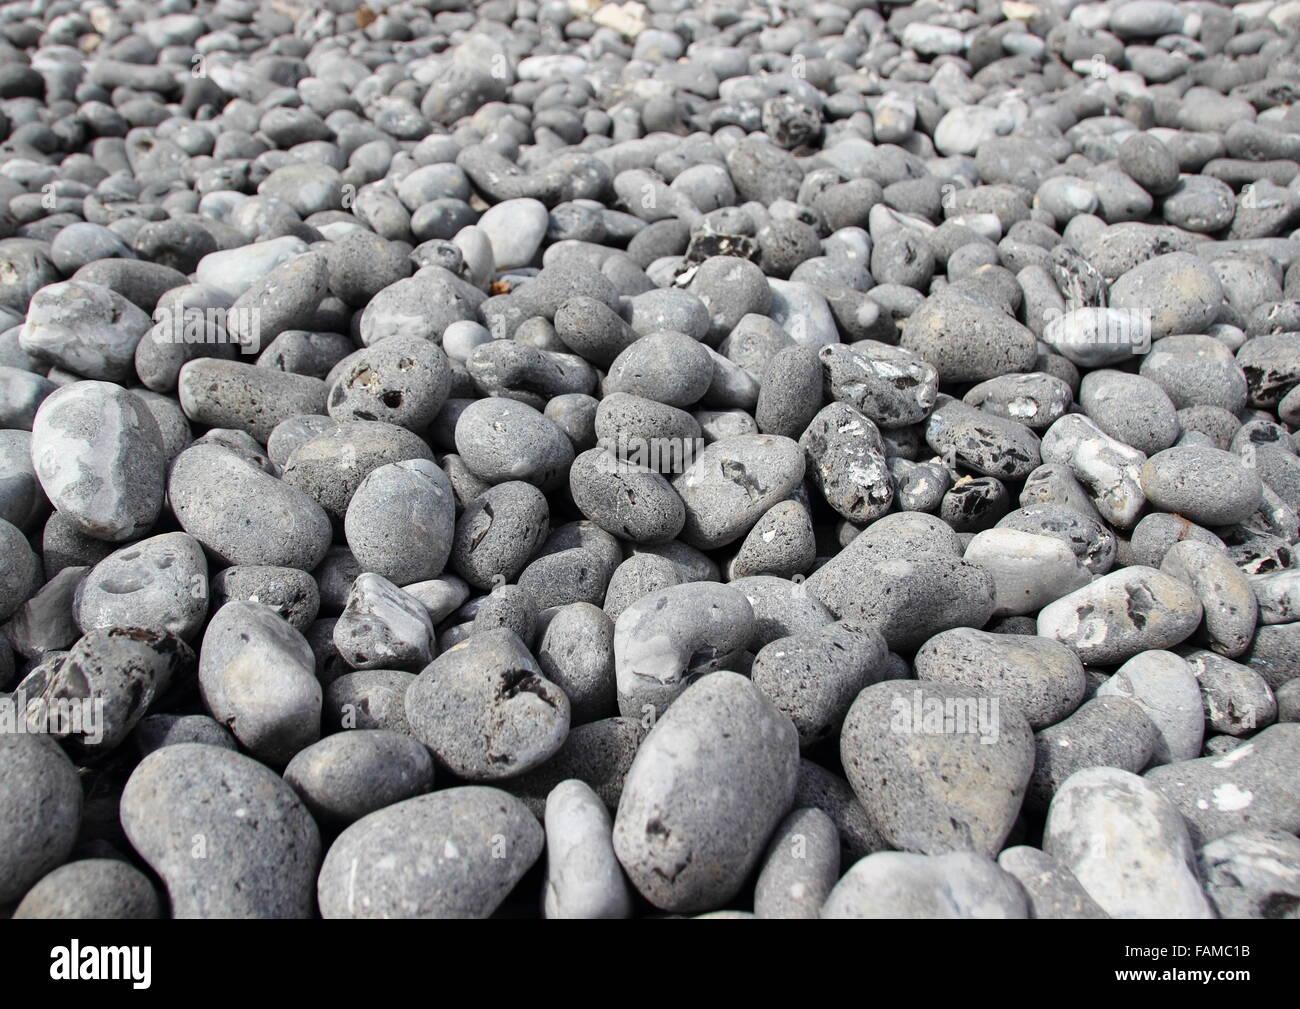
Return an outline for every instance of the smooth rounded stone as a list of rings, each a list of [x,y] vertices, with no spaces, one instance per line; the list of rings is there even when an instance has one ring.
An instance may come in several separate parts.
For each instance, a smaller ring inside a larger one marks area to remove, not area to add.
[[[831,818],[839,835],[842,860],[856,859],[887,846],[846,780],[840,776],[807,759],[802,757],[792,808],[817,808]]]
[[[1036,357],[1036,341],[1033,333],[991,302],[976,300],[959,291],[945,289],[929,297],[902,325],[900,346],[917,354],[935,368],[941,383],[979,382],[1012,372],[1027,372],[1033,369]]]
[[[377,668],[420,670],[430,662],[435,650],[434,630],[427,611],[420,602],[378,574],[368,572],[358,575],[349,591],[343,611],[333,630],[334,644],[343,660],[354,669]]]
[[[541,617],[536,653],[537,664],[543,674],[561,689],[569,699],[572,724],[583,724],[611,715],[617,710],[614,656],[614,620],[596,605],[578,601],[546,612]]]
[[[1277,721],[1282,722],[1300,722],[1300,679],[1286,682],[1274,692],[1277,712]]]
[[[687,291],[696,296],[708,311],[709,327],[705,341],[712,346],[717,346],[735,330],[743,319],[751,315],[766,317],[773,303],[773,291],[761,268],[745,259],[730,255],[708,257],[696,269],[687,286]]]
[[[1112,572],[1042,608],[1038,617],[1038,634],[1069,645],[1085,664],[1115,665],[1147,650],[1170,648],[1189,637],[1201,624],[1202,606],[1194,591],[1183,582],[1149,567],[1135,565]]]
[[[42,489],[54,507],[82,532],[99,539],[116,542],[137,538],[155,524],[162,507],[166,463],[160,429],[143,402],[119,386],[105,382],[72,382],[46,397],[35,417],[31,437],[31,458]]]
[[[1218,340],[1206,335],[1189,334],[1170,336],[1155,343],[1140,365],[1139,373],[1160,385],[1178,409],[1197,405],[1218,406],[1235,413],[1247,404],[1247,379],[1231,350]]]
[[[377,421],[359,420],[330,421],[328,425],[304,438],[282,462],[282,480],[312,498],[334,519],[344,520],[351,500],[358,488],[370,474],[382,467],[411,460],[432,460],[433,454],[427,443],[418,435],[394,424]]]
[[[1086,687],[1083,665],[1069,648],[1052,641],[1027,634],[995,634],[968,628],[955,628],[934,636],[921,647],[913,660],[917,680],[946,684],[959,688],[972,688],[987,696],[1001,699],[1020,711],[1035,731],[1054,725],[1071,715],[1083,700]]]
[[[1089,417],[1104,433],[1148,455],[1154,454],[1173,445],[1181,432],[1175,407],[1163,390],[1148,378],[1104,368],[1085,375],[1080,387],[1079,404]]]
[[[1035,431],[1045,430],[1069,409],[1073,401],[1073,395],[1069,384],[1059,377],[1041,372],[1031,372],[999,376],[978,384],[968,390],[962,398],[964,403],[1000,418],[1018,422]]]
[[[88,379],[122,382],[130,378],[137,344],[152,324],[149,316],[117,292],[101,285],[71,280],[43,287],[33,295],[18,343],[25,352],[43,363],[60,367]]]
[[[36,413],[40,405],[58,386],[41,375],[8,366],[0,366],[0,423],[4,428],[30,430]]]
[[[503,585],[495,588],[488,595],[477,600],[469,630],[469,634],[478,634],[486,630],[505,627],[511,630],[524,642],[531,644],[534,639],[539,613],[538,604],[528,590],[519,585]]]
[[[1154,768],[1143,777],[1147,784],[1156,789],[1182,814],[1194,843],[1203,844],[1239,831],[1251,829],[1278,830],[1294,835],[1300,827],[1300,798],[1295,787],[1294,770],[1300,750],[1300,723],[1281,722],[1266,728],[1225,755],[1201,757]]]
[[[1050,317],[1043,330],[1042,339],[1056,353],[1076,365],[1087,368],[1121,365],[1136,356],[1144,354],[1151,348],[1152,335],[1145,317],[1139,311],[1125,311],[1115,307],[1083,306]]]
[[[751,669],[751,681],[795,724],[801,747],[806,748],[834,735],[854,699],[863,688],[885,677],[886,645],[875,628],[846,621],[773,639],[756,652]]]
[[[1021,480],[1041,464],[1038,437],[1021,422],[1001,418],[970,406],[959,400],[944,396],[940,398],[925,427],[925,438],[931,448],[946,459],[958,461],[985,475]]]
[[[310,918],[314,912],[313,888],[321,850],[319,830],[301,801],[279,775],[251,758],[217,747],[192,742],[162,747],[145,757],[131,774],[121,795],[121,826],[134,849],[164,881],[173,918]]]
[[[1141,468],[1147,461],[1145,454],[1105,434],[1091,421],[1080,414],[1067,414],[1054,423],[1043,436],[1039,447],[1043,462],[1068,466],[1102,518],[1121,528],[1129,528],[1135,523],[1146,502],[1140,479]]]
[[[1187,651],[1183,656],[1197,679],[1201,692],[1207,731],[1235,736],[1248,735],[1278,719],[1278,701],[1266,682],[1249,667],[1225,658],[1211,651],[1197,649]]]
[[[782,821],[773,834],[755,885],[754,906],[756,917],[774,919],[815,919],[840,876],[840,841],[835,824],[827,814],[816,808],[797,808]]]
[[[582,545],[545,548],[518,575],[518,585],[532,597],[539,609],[544,609],[580,601],[598,604],[604,597],[610,573],[609,567],[596,552]]]
[[[683,410],[645,398],[624,393],[612,393],[601,399],[595,415],[595,432],[600,446],[610,452],[619,460],[667,474],[679,473],[692,462],[702,447],[700,443],[701,428],[696,418]]]
[[[1263,677],[1274,691],[1280,690],[1287,681],[1297,678],[1297,673],[1300,669],[1300,622],[1286,624],[1264,625],[1257,628],[1256,635],[1248,652],[1244,654],[1244,661]]]
[[[1179,175],[1178,163],[1167,147],[1156,137],[1148,133],[1134,133],[1119,145],[1118,154],[1119,167],[1134,181],[1154,195],[1163,195],[1178,185]]]
[[[344,526],[349,548],[363,569],[383,576],[399,586],[431,579],[443,573],[451,550],[455,527],[455,504],[451,486],[444,471],[428,459],[412,459],[377,467],[361,482],[348,505]]]
[[[767,840],[793,799],[799,765],[797,736],[792,724],[744,677],[726,670],[706,676],[686,689],[652,727],[628,771],[614,824],[614,849],[636,890],[657,907],[673,912],[696,912],[725,905],[738,891],[761,856]]]
[[[938,632],[957,626],[983,627],[991,617],[994,604],[994,585],[991,576],[980,567],[962,561],[953,531],[938,518],[918,513],[901,513],[878,520],[805,581],[808,590],[826,605],[836,617],[876,626],[892,650],[911,651]]]
[[[688,469],[673,480],[673,486],[685,505],[686,519],[680,538],[688,545],[707,550],[725,546],[744,536],[767,510],[788,496],[802,482],[805,471],[804,453],[798,443],[782,436],[755,434],[724,438],[709,444]]]
[[[409,247],[400,242],[393,242],[369,231],[353,230],[331,243],[325,251],[329,276],[329,290],[347,304],[356,307],[363,306],[382,290],[411,274],[413,265],[407,253]]]
[[[478,633],[450,649],[428,666],[406,692],[406,712],[414,737],[430,748],[439,764],[466,781],[490,781],[516,776],[537,766],[556,753],[570,729],[570,705],[564,691],[543,676],[540,668],[520,639],[505,627]]]
[[[831,507],[849,521],[866,524],[887,513],[893,501],[893,485],[886,462],[885,445],[875,424],[857,410],[843,402],[834,402],[823,408],[811,421],[798,441],[806,460],[806,470],[812,483]]]
[[[411,277],[399,280],[377,293],[365,307],[356,330],[361,346],[373,346],[397,335],[407,339],[420,339],[438,345],[440,336],[450,327],[474,318],[474,299],[458,277],[437,266],[432,266]]]
[[[389,337],[355,352],[342,360],[330,373],[325,408],[330,416],[340,420],[382,421],[415,431],[428,427],[446,403],[451,386],[451,367],[441,348],[420,337],[399,335]]]
[[[367,815],[345,829],[330,848],[321,867],[316,893],[323,918],[430,918],[481,919],[489,917],[542,854],[544,830],[522,802],[497,788],[469,786],[447,789],[405,800]]]
[[[1167,223],[1192,232],[1209,234],[1221,231],[1232,223],[1236,208],[1235,197],[1231,188],[1220,180],[1205,176],[1192,175],[1182,178],[1162,202],[1160,212]]]
[[[0,819],[0,899],[7,904],[18,900],[43,876],[66,861],[76,843],[83,810],[82,790],[74,764],[51,738],[42,734],[23,732],[0,733]]]
[[[825,297],[814,286],[798,281],[786,281],[771,277],[769,284],[771,291],[771,304],[768,313],[796,344],[817,350],[824,346],[840,342],[834,315]]]
[[[98,550],[102,556],[111,551],[111,545],[85,533],[70,518],[60,515],[56,510],[51,516],[49,503],[40,483],[32,451],[33,435],[26,431],[0,429],[0,518],[22,531],[33,532],[42,520],[57,521],[57,528],[63,531],[62,539],[68,551],[77,553],[78,562],[83,563]]]
[[[691,406],[704,395],[713,379],[714,363],[705,346],[687,335],[678,332],[662,331],[644,335],[620,352],[610,365],[604,388],[606,393],[626,393],[680,408]]]
[[[757,521],[727,566],[728,578],[734,580],[753,575],[771,575],[783,578],[790,578],[807,572],[815,562],[816,548],[813,528],[808,509],[797,502],[788,500],[777,503]]]
[[[131,735],[142,757],[161,747],[186,743],[197,743],[214,746],[233,751],[238,751],[238,744],[229,731],[207,715],[175,715],[160,713],[145,716]]]
[[[321,379],[246,363],[208,358],[200,358],[183,365],[178,376],[178,393],[181,406],[189,420],[214,427],[245,431],[264,444],[278,423],[297,415],[320,413],[324,411],[326,387]]]
[[[1244,521],[1260,507],[1262,491],[1259,474],[1244,464],[1238,455],[1214,448],[1188,445],[1170,448],[1156,454],[1143,465],[1141,472],[1142,489],[1152,503],[1166,511],[1177,513],[1203,525],[1220,526]]]
[[[1091,919],[1105,919],[1109,917],[1083,887],[1072,873],[1055,859],[1038,849],[1023,845],[1004,849],[999,855],[997,861],[999,867],[1019,881],[1028,899],[1029,918],[1042,920]]]
[[[491,484],[499,484],[506,481],[523,481],[535,485],[544,492],[552,491],[563,483],[574,460],[574,446],[560,427],[530,406],[510,399],[490,398],[473,401],[460,415],[455,428],[456,449],[463,461],[475,475]]]
[[[8,522],[0,520],[0,555],[4,560],[4,566],[0,574],[0,619],[7,619],[35,594],[42,584],[41,561],[20,530]]]
[[[496,270],[503,271],[528,266],[533,260],[546,233],[549,217],[545,204],[530,198],[520,198],[503,201],[489,208],[476,224],[486,235],[491,246]]]
[[[1193,847],[1185,824],[1177,809],[1150,783],[1125,770],[1113,767],[1091,767],[1078,771],[1063,783],[1051,803],[1044,832],[1043,850],[1071,871],[1089,894],[1113,918],[1142,919],[1160,918],[1203,919],[1215,916],[1196,877]]]
[[[1022,919],[1030,917],[1030,907],[1025,893],[1014,877],[1001,869],[991,858],[972,852],[960,851],[934,855],[882,850],[856,862],[833,888],[819,916],[830,919],[968,919],[985,920]]]
[[[406,691],[417,675],[399,670],[369,669],[345,673],[327,684],[325,688],[322,713],[325,727],[329,729],[382,729],[410,736],[410,728],[406,717],[404,701]]]
[[[1254,635],[1258,616],[1258,606],[1249,581],[1223,550],[1208,544],[1187,540],[1173,544],[1165,555],[1160,567],[1161,571],[1190,585],[1201,603],[1204,616],[1203,634],[1213,650],[1229,657],[1240,655],[1248,648]]]
[[[307,244],[300,238],[289,234],[278,237],[208,254],[198,262],[194,276],[194,282],[207,285],[226,292],[232,301],[247,290],[260,278],[268,274],[282,263],[309,251]]]
[[[659,717],[691,683],[702,676],[727,667],[747,645],[754,632],[754,610],[744,593],[735,588],[709,582],[689,582],[643,596],[624,609],[615,623],[613,644],[619,713],[628,718]]]
[[[781,350],[772,358],[764,372],[754,416],[760,432],[797,439],[813,418],[821,399],[823,382],[822,367],[818,354],[808,348],[796,346]]]
[[[1001,705],[999,698],[979,689],[937,682],[904,686],[902,681],[888,681],[865,687],[849,709],[840,739],[841,760],[855,793],[886,841],[898,849],[931,854],[968,850],[992,855],[1001,849],[1020,808],[1033,765],[1033,737],[1027,721],[1014,705]],[[932,769],[942,764],[949,772],[937,778]]]
[[[708,335],[709,319],[707,310],[699,299],[689,292],[673,288],[645,291],[629,299],[626,310],[629,324],[634,332],[642,336],[660,332],[671,332],[685,335],[700,342]]]
[[[135,627],[165,630],[187,641],[199,630],[208,612],[208,568],[206,558],[198,541],[184,532],[173,532],[138,541],[111,554],[93,567],[77,587],[74,605],[77,624],[84,633],[98,628]]]
[[[1150,328],[1151,339],[1158,340],[1169,335],[1202,333],[1214,321],[1224,300],[1222,287],[1216,273],[1203,259],[1185,252],[1174,252],[1152,258],[1132,268],[1111,285],[1109,301],[1112,308],[1142,313]]]
[[[558,425],[574,444],[576,450],[588,449],[596,446],[595,420],[600,401],[586,393],[566,393],[551,398],[543,411],[544,416]]]
[[[585,516],[610,533],[634,542],[654,543],[673,539],[680,533],[685,522],[685,510],[682,500],[663,476],[651,469],[625,461],[603,448],[594,448],[577,456],[569,473],[569,484],[574,503]]]
[[[1265,625],[1290,623],[1300,618],[1300,571],[1286,570],[1248,576],[1248,583],[1257,602],[1259,623]]]
[[[754,620],[750,636],[746,644],[746,651],[756,652],[769,642],[778,638],[822,628],[834,622],[833,616],[823,603],[804,589],[803,580],[789,580],[767,575],[758,575],[734,580],[728,586],[743,593],[751,606]]]
[[[452,567],[472,587],[483,589],[514,580],[546,539],[549,525],[549,509],[543,493],[531,484],[516,480],[508,480],[490,488],[467,505],[457,521],[450,556]]]
[[[68,862],[43,877],[26,894],[13,912],[14,919],[79,920],[89,919],[156,919],[162,916],[158,895],[148,877],[128,863],[112,858],[95,858]]]
[[[915,353],[872,340],[864,340],[848,345],[834,344],[821,348],[817,355],[824,373],[826,386],[832,398],[858,410],[879,426],[888,429],[906,426],[923,420],[935,406],[938,381],[937,370]]]
[[[632,908],[630,892],[613,848],[611,816],[601,799],[588,785],[576,778],[560,782],[547,796],[544,823],[546,838],[546,876],[542,904],[544,916],[549,919],[618,919],[631,917]]]
[[[206,707],[216,720],[227,727],[246,749],[268,765],[283,766],[299,751],[319,739],[322,689],[315,675],[315,657],[303,636],[270,608],[260,603],[236,600],[221,608],[213,617],[204,634],[199,661],[199,686]]]
[[[1121,767],[1136,774],[1147,767],[1156,744],[1157,728],[1143,707],[1128,698],[1105,694],[1083,702],[1072,716],[1038,731],[1034,737],[1035,759],[1025,804],[1032,809],[1045,809],[1065,780],[1084,767]]]
[[[618,314],[595,298],[579,296],[567,299],[554,315],[554,328],[559,340],[570,350],[596,365],[607,368],[624,351],[641,337]]]
[[[274,477],[223,446],[199,443],[181,453],[172,464],[167,487],[169,503],[181,527],[224,563],[280,566],[312,571],[324,557],[332,538],[329,516],[304,492]]]
[[[329,736],[299,751],[284,770],[284,779],[295,791],[319,823],[350,824],[370,813],[432,790],[434,779],[433,761],[427,749],[408,735],[381,729],[358,729]]]
[[[300,632],[305,632],[315,620],[320,606],[320,598],[317,583],[310,573],[292,568],[263,565],[238,565],[223,569],[212,580],[213,612],[235,599],[265,604]]]
[[[1244,830],[1218,838],[1201,848],[1197,856],[1198,869],[1207,897],[1222,919],[1272,919],[1295,918],[1300,901],[1300,840],[1289,834],[1275,830]]]
[[[1189,540],[1206,544],[1223,552],[1228,548],[1221,538],[1180,516],[1159,512],[1152,512],[1145,516],[1133,529],[1126,554],[1127,563],[1155,567],[1161,565],[1170,548],[1178,542]]]
[[[1165,651],[1145,651],[1130,659],[1096,690],[1095,697],[1123,697],[1142,708],[1156,728],[1155,743],[1150,762],[1160,764],[1192,759],[1201,752],[1204,729],[1204,714],[1200,692],[1195,675],[1186,661],[1174,653]]]
[[[1008,528],[994,528],[975,533],[964,554],[964,560],[985,569],[993,579],[995,596],[994,616],[1034,614],[1045,605],[1088,584],[1092,575],[1072,549],[1070,543],[1058,537]]]
[[[616,621],[631,604],[646,595],[681,583],[683,579],[677,566],[666,558],[651,554],[634,554],[616,568],[609,581],[602,611],[612,620]]]

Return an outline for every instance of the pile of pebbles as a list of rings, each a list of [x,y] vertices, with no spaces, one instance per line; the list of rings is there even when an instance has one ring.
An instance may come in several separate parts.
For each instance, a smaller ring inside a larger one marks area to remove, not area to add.
[[[159,0],[17,0],[0,4],[0,733],[0,909],[17,917],[1298,917],[1300,890],[1300,112],[1300,2],[937,0],[664,0],[617,5],[575,0]]]

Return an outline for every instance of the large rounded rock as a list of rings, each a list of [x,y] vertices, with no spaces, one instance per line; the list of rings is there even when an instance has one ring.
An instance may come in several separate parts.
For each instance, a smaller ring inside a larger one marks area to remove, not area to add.
[[[28,733],[1,733],[0,738],[0,901],[7,903],[17,900],[40,878],[67,859],[76,841],[83,810],[82,792],[75,766],[56,744],[46,736]]]
[[[314,820],[290,787],[277,774],[251,758],[217,747],[192,742],[160,748],[144,758],[129,777],[121,798],[121,822],[126,835],[137,852],[165,882],[174,918],[309,918],[314,914],[313,886],[320,857],[320,835]]]
[[[626,780],[614,824],[614,849],[630,879],[641,894],[662,910],[690,913],[722,907],[735,896],[760,856],[772,830],[790,806],[798,772],[798,739],[793,725],[744,677],[725,670],[705,677],[685,690],[656,724],[639,749]]]
[[[324,918],[488,918],[543,852],[543,828],[519,799],[492,787],[457,787],[410,799],[371,813],[348,827],[330,847],[320,871],[317,890],[321,913]]]
[[[107,382],[75,382],[52,393],[40,406],[32,426],[32,459],[42,487],[53,505],[84,534],[100,539],[119,542],[140,537],[155,523],[162,507],[166,462],[160,429],[144,402],[121,387]]]

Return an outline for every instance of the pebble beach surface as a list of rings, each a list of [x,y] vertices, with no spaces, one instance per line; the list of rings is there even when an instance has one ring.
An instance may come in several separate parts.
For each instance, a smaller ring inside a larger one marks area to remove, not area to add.
[[[19,0],[0,3],[0,915],[27,918],[795,917],[800,918],[1300,918],[1300,136],[1300,0],[917,0],[648,0]]]

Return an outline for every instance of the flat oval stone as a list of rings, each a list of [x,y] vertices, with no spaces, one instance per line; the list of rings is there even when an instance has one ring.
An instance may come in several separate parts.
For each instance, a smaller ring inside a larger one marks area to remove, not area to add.
[[[1115,571],[1041,609],[1037,620],[1038,634],[1068,644],[1086,664],[1114,665],[1146,650],[1169,648],[1188,638],[1201,623],[1202,607],[1191,587],[1152,568],[1136,565]]]
[[[309,919],[315,911],[313,890],[321,849],[319,830],[304,805],[279,775],[251,758],[212,745],[184,743],[160,748],[142,759],[127,781],[120,802],[122,828],[133,847],[165,883],[173,918]]]
[[[840,849],[838,833],[834,823],[828,815],[816,808],[804,808],[791,811],[774,832],[755,886],[754,905],[756,918],[777,918],[815,919],[839,877]]]
[[[1002,870],[990,857],[970,852],[954,852],[937,855],[887,851],[869,855],[855,863],[834,887],[821,911],[821,918],[838,919],[914,918],[919,919],[1020,919],[1030,917],[1025,893],[1012,875]]]
[[[1147,919],[1153,918],[1206,919],[1215,916],[1196,878],[1194,852],[1185,823],[1175,807],[1150,784],[1132,773],[1112,767],[1094,767],[1078,771],[1061,786],[1049,809],[1044,835],[1044,851],[1067,867],[1102,908],[1114,918]]]
[[[1153,456],[1142,466],[1140,478],[1143,491],[1151,502],[1161,509],[1182,515],[1191,520],[1207,526],[1228,525],[1245,520],[1260,507],[1262,490],[1259,474],[1233,453],[1206,446],[1186,445],[1169,448]]]
[[[372,812],[431,790],[434,782],[433,762],[426,748],[407,735],[380,729],[357,730],[331,735],[300,750],[284,769],[284,780],[296,791],[318,822],[349,824]]]
[[[793,726],[746,678],[726,670],[706,676],[685,690],[649,732],[629,770],[614,822],[614,849],[631,882],[644,897],[663,910],[687,913],[723,906],[734,897],[763,853],[764,844],[793,799],[798,769],[798,738]]]
[[[1208,544],[1188,540],[1173,544],[1161,564],[1161,571],[1183,581],[1192,587],[1201,603],[1204,615],[1204,634],[1215,651],[1227,656],[1236,656],[1245,652],[1254,636],[1258,613],[1258,605],[1247,578],[1225,552]]]
[[[275,478],[224,447],[214,444],[195,444],[174,460],[168,480],[168,496],[173,512],[182,528],[227,564],[263,564],[311,570],[321,562],[333,538],[329,518],[319,505],[299,489]]]
[[[1190,759],[1200,753],[1203,738],[1204,718],[1199,687],[1190,666],[1179,656],[1167,651],[1145,651],[1130,659],[1096,690],[1096,697],[1116,696],[1131,700],[1143,709],[1156,727],[1156,737],[1151,760],[1158,764]]]
[[[522,802],[497,788],[471,786],[452,788],[409,799],[369,814],[345,829],[330,848],[321,867],[317,892],[323,918],[488,918],[540,856],[544,846],[544,830]]]
[[[77,587],[74,603],[77,623],[83,632],[117,626],[161,629],[188,640],[197,632],[208,612],[208,566],[201,545],[185,532],[175,532],[144,539],[111,554],[92,568]]]
[[[963,556],[966,561],[984,568],[993,579],[995,596],[994,616],[1033,614],[1051,602],[1088,584],[1092,577],[1065,541],[1055,537],[1003,528],[996,528],[976,533]]]
[[[631,897],[612,845],[612,819],[603,802],[587,784],[570,778],[556,786],[547,797],[544,821],[546,836],[546,880],[543,896],[543,913],[547,919],[615,919],[631,917]]]
[[[208,358],[200,358],[183,365],[178,375],[178,394],[181,405],[188,419],[210,426],[245,431],[264,444],[279,423],[295,415],[324,413],[326,386],[321,379],[252,364]]]
[[[1072,715],[1036,733],[1034,770],[1029,784],[1026,805],[1032,810],[1045,810],[1064,781],[1083,768],[1099,766],[1115,767],[1138,774],[1147,766],[1155,747],[1158,731],[1144,708],[1131,699],[1115,694],[1087,699]]]
[[[990,633],[969,628],[954,628],[934,636],[921,647],[913,660],[917,680],[972,687],[1011,704],[1021,711],[1034,731],[1059,723],[1075,711],[1083,699],[1086,687],[1083,665],[1072,651],[1062,644],[1032,635]]]
[[[39,879],[65,861],[74,848],[82,818],[83,796],[75,766],[53,740],[44,735],[24,732],[0,732],[0,823],[0,901],[17,901]]]
[[[152,324],[150,317],[116,291],[77,279],[43,287],[33,295],[19,340],[23,350],[45,363],[55,365],[88,379],[125,383],[131,377],[137,344]]]
[[[384,576],[399,586],[434,578],[443,572],[451,551],[455,527],[455,502],[451,485],[444,471],[430,460],[412,459],[377,467],[361,482],[349,503],[344,524],[348,545],[364,570]]]
[[[31,443],[33,463],[42,488],[59,512],[85,534],[115,543],[139,537],[153,526],[162,508],[166,463],[161,433],[155,420],[142,401],[119,386],[104,382],[76,382],[59,389],[44,400],[34,420]]]

